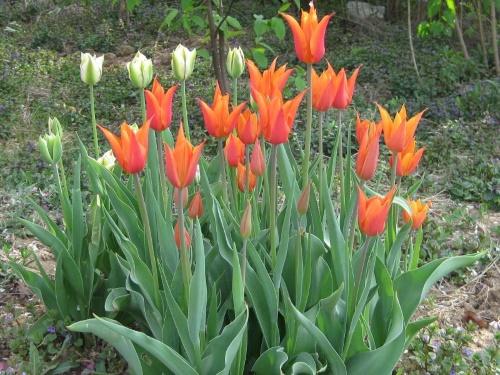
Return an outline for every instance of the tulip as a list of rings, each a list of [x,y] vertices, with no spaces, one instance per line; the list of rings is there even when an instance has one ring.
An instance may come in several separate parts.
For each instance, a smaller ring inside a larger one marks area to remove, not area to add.
[[[203,203],[202,198],[200,191],[198,191],[194,196],[191,201],[190,205],[188,209],[188,216],[192,219],[198,218],[202,216],[204,211]]]
[[[174,238],[178,249],[182,248],[181,247],[181,231],[179,221],[177,221],[174,230]],[[188,231],[185,229],[182,231],[184,232],[185,244],[186,249],[189,249],[191,244],[191,238]]]
[[[265,158],[262,151],[259,140],[256,140],[250,159],[250,168],[251,172],[257,176],[261,176],[264,174],[265,170]]]
[[[360,67],[359,67],[354,70],[351,76],[347,79],[346,73],[344,69],[341,69],[338,74],[337,73],[333,79],[334,94],[335,93],[334,97],[332,101],[332,108],[343,110],[347,108],[351,104],[355,88],[356,80],[359,73]]]
[[[302,192],[297,202],[297,210],[300,215],[303,215],[307,213],[309,205],[310,193],[311,187],[311,183],[309,182],[305,187]]]
[[[116,159],[114,155],[112,150],[109,150],[102,155],[102,156],[97,159],[97,162],[105,168],[109,170],[112,170],[116,163]]]
[[[148,120],[136,132],[133,127],[124,122],[122,123],[120,131],[120,138],[105,128],[98,125],[99,129],[101,130],[111,146],[113,153],[121,167],[126,173],[133,174],[141,172],[144,168],[147,162],[148,146],[148,135],[150,124]]]
[[[57,164],[61,160],[62,154],[62,150],[61,137],[57,134],[51,132],[39,138],[39,147],[41,155],[44,161],[50,164]]]
[[[165,157],[166,173],[168,178],[173,186],[180,189],[190,185],[195,177],[199,160],[204,144],[204,142],[194,147],[185,137],[181,122],[175,146],[173,149],[167,144],[165,144]]]
[[[244,54],[240,46],[237,48],[233,48],[228,51],[226,62],[226,66],[228,73],[231,78],[236,79],[241,76],[244,70],[245,66],[245,59]]]
[[[230,134],[226,141],[226,145],[224,150],[226,159],[230,167],[236,168],[239,163],[244,163],[245,153],[245,145],[235,134]]]
[[[158,132],[165,130],[170,126],[172,119],[172,104],[174,95],[177,89],[177,85],[171,87],[165,92],[159,81],[155,78],[153,82],[153,86],[151,91],[145,89],[147,119],[150,120],[151,128]]]
[[[413,201],[408,199],[408,204],[411,209],[411,213],[409,213],[405,210],[403,210],[403,220],[407,223],[411,221],[413,229],[419,229],[422,225],[426,218],[428,212],[431,206],[431,202],[424,203],[419,200]]]
[[[237,168],[237,181],[238,187],[241,192],[245,192],[246,190],[246,177],[248,173],[248,179],[249,183],[248,184],[249,190],[250,192],[254,190],[256,183],[256,176],[251,170],[247,171],[246,167],[244,165],[240,163]]]
[[[173,73],[177,80],[184,81],[188,79],[191,75],[193,71],[196,57],[196,49],[189,50],[180,43],[176,48],[172,54],[171,64]]]
[[[229,94],[222,95],[218,82],[217,84],[212,105],[210,106],[201,100],[198,101],[204,120],[205,126],[210,135],[217,138],[225,138],[233,131],[238,121],[239,116],[246,106],[246,103],[242,103],[234,108],[230,113],[229,108]]]
[[[422,157],[424,152],[424,148],[420,148],[415,153],[416,144],[415,140],[412,140],[401,153],[397,153],[396,158],[397,158],[396,173],[398,177],[408,176],[414,173]],[[389,160],[391,167],[393,164],[393,156],[391,156]]]
[[[368,199],[362,189],[358,187],[358,221],[361,232],[368,236],[376,236],[383,233],[391,204],[396,191],[396,185],[387,194],[385,197],[374,196]]]
[[[147,58],[141,53],[137,52],[132,61],[127,63],[127,68],[131,82],[139,89],[144,89],[149,85],[153,78],[153,69],[152,60]]]
[[[402,152],[413,140],[416,129],[420,121],[424,111],[420,112],[408,119],[405,106],[403,105],[400,110],[395,116],[393,120],[385,108],[377,104],[380,113],[382,126],[383,126],[384,140],[386,145],[393,153]]]
[[[356,125],[356,137],[358,144],[362,144],[361,143],[365,134],[373,134],[373,132],[377,132],[381,133],[382,129],[381,124],[378,124],[369,120],[361,119],[360,120],[359,114],[357,114]]]
[[[301,92],[293,99],[283,103],[281,95],[268,99],[258,92],[252,89],[252,91],[258,106],[262,132],[265,138],[269,143],[277,145],[277,144],[286,143],[293,126],[297,110],[306,91]]]
[[[381,133],[380,128],[376,128],[371,132],[367,131],[364,136],[359,147],[356,163],[356,172],[359,178],[363,180],[370,180],[374,176],[376,169],[378,161],[379,155],[379,141]]]
[[[312,71],[312,102],[313,108],[317,111],[321,112],[325,112],[329,110],[332,104],[334,97],[335,92],[333,84],[333,78],[336,76],[330,64],[328,62],[328,68],[324,71],[319,76],[313,68]]]
[[[333,14],[326,15],[318,22],[316,11],[312,1],[309,3],[310,9],[308,13],[302,10],[300,24],[290,15],[281,13],[282,17],[286,20],[292,32],[294,40],[295,50],[298,59],[304,63],[311,64],[319,62],[323,57],[325,53],[325,35],[328,24]]]
[[[81,79],[85,84],[93,86],[99,82],[102,76],[102,65],[103,67],[104,56],[97,57],[96,55],[92,55],[88,53],[81,53],[81,58],[80,73]]]
[[[240,233],[243,239],[247,239],[251,235],[252,229],[252,207],[249,201],[243,213],[240,223]]]
[[[293,72],[293,69],[287,69],[285,64],[276,69],[277,58],[275,58],[269,68],[265,70],[261,73],[253,61],[247,59],[247,67],[250,79],[250,87],[260,93],[265,97],[271,97],[276,95],[279,93],[281,94],[286,84],[288,79]]]
[[[257,117],[257,114],[253,113],[247,108],[240,115],[238,119],[237,128],[238,137],[244,144],[249,145],[254,143],[260,134],[260,124]]]

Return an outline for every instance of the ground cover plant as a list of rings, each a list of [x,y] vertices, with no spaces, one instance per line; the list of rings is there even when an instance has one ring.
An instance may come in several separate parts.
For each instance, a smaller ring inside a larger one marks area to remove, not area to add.
[[[39,148],[56,184],[61,215],[56,222],[34,203],[43,224],[23,222],[53,253],[57,261],[54,278],[38,263],[37,270],[11,259],[9,268],[25,281],[47,306],[47,316],[61,321],[56,330],[93,333],[110,343],[127,360],[130,372],[217,373],[331,372],[352,373],[376,369],[381,373],[390,373],[417,330],[433,321],[424,317],[412,322],[411,316],[434,281],[458,267],[474,263],[482,254],[424,260],[422,224],[431,204],[414,200],[423,180],[411,178],[426,151],[416,146],[414,134],[423,114],[398,105],[396,110],[373,106],[378,123],[346,110],[352,103],[359,69],[312,68],[323,57],[321,36],[304,45],[305,30],[326,27],[329,15],[316,25],[313,7],[301,28],[289,15],[282,15],[294,33],[297,58],[304,63],[306,88],[302,91],[285,90],[286,81],[295,78],[291,70],[275,61],[265,71],[243,57],[241,49],[232,49],[227,58],[227,68],[233,84],[229,94],[216,85],[196,101],[186,89],[196,71],[196,51],[180,46],[171,53],[173,84],[168,90],[159,83],[170,82],[161,75],[154,78],[152,61],[139,53],[126,66],[137,95],[129,95],[133,116],[126,110],[123,117],[139,119],[139,126],[123,123],[119,132],[104,123],[98,127],[94,114],[101,104],[93,92],[103,86],[107,71],[100,58],[87,54],[81,56],[80,76],[91,98],[86,104],[88,137],[74,138],[75,157],[71,163],[63,163],[64,122],[51,117],[47,134],[40,138]],[[193,134],[192,112],[198,112],[209,136],[206,143]],[[291,131],[302,132],[305,142],[303,154],[289,143]],[[36,349],[30,347],[29,356],[38,370]],[[251,80],[246,85],[240,77],[246,68]],[[334,135],[324,148],[322,132]],[[98,142],[99,131],[108,139],[110,151],[104,142]],[[294,124],[296,117],[306,124],[300,128]],[[215,157],[206,151],[211,142]],[[92,335],[83,335],[89,345]]]

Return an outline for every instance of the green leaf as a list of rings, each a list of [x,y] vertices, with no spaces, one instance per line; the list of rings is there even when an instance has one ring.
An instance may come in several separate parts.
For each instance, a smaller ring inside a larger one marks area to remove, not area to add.
[[[325,356],[329,366],[329,370],[336,375],[347,375],[346,368],[341,358],[321,330],[317,327],[293,305],[288,298],[287,304],[288,303],[292,310],[298,322],[307,330],[309,334],[313,336],[316,341],[317,345],[321,348]]]
[[[162,28],[165,27],[170,28],[173,22],[173,21],[177,16],[179,12],[176,8],[171,8],[167,10],[166,14],[161,26]]]
[[[237,30],[241,30],[242,28],[242,27],[239,21],[235,18],[231,16],[227,16],[226,18],[226,22],[232,27]]]
[[[282,19],[277,17],[273,17],[271,20],[271,27],[275,34],[278,38],[279,40],[283,40],[285,36],[286,31],[284,23]]]
[[[167,345],[140,332],[135,331],[125,327],[114,321],[108,319],[96,318],[75,323],[68,327],[70,330],[79,332],[92,333],[106,341],[115,347],[125,359],[134,373],[138,375],[143,374],[141,362],[132,342],[141,347],[157,359],[171,371],[177,375],[199,375],[177,352]]]
[[[392,279],[396,277],[398,273],[401,259],[401,249],[403,242],[407,239],[409,234],[411,230],[411,223],[408,223],[399,230],[390,250],[386,261],[386,265],[392,276]]]
[[[405,347],[409,347],[408,346],[418,332],[418,331],[432,323],[436,321],[438,317],[428,317],[430,318],[426,318],[420,319],[416,321],[408,323],[408,324],[406,328],[406,334]]]
[[[71,248],[72,255],[76,263],[80,264],[83,243],[83,239],[86,235],[87,229],[83,209],[82,199],[80,187],[81,157],[79,157],[75,163],[73,173],[73,179],[74,177],[72,192],[72,231],[71,230],[72,238],[72,244]]]
[[[437,259],[417,269],[406,272],[400,275],[395,281],[395,286],[403,313],[405,322],[408,322],[414,312],[419,304],[424,298],[434,283],[456,269],[470,265],[484,256],[484,252],[472,255],[466,255],[454,257]]]
[[[266,56],[266,50],[263,48],[256,47],[258,48],[252,48],[251,51],[252,56],[255,61],[260,68],[264,68],[267,67],[268,63],[268,59]]]
[[[251,370],[257,375],[268,375],[283,374],[282,367],[288,359],[288,355],[284,351],[284,347],[272,347],[267,350],[260,355],[255,362]]]
[[[261,18],[256,18],[254,22],[253,28],[255,33],[257,37],[261,36],[269,30],[268,21]]]
[[[41,373],[42,367],[42,366],[39,353],[34,343],[30,341],[29,354],[29,362],[31,374],[37,374]]]
[[[65,245],[54,235],[39,225],[31,222],[24,219],[19,219],[22,224],[41,242],[52,250],[54,257],[57,258],[61,252],[67,251]]]

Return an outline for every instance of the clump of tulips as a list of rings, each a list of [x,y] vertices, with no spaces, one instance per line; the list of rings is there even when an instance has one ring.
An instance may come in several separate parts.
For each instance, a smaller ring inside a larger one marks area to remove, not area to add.
[[[30,230],[52,250],[58,262],[55,277],[11,263],[13,268],[45,303],[50,314],[72,321],[69,330],[97,335],[120,351],[133,374],[280,374],[285,373],[390,374],[411,338],[433,318],[411,320],[414,312],[434,282],[451,271],[474,262],[480,255],[438,259],[423,265],[419,262],[424,222],[431,203],[415,199],[418,184],[408,188],[404,178],[415,173],[425,149],[416,147],[415,132],[424,112],[409,116],[404,106],[393,118],[381,105],[379,122],[355,117],[356,154],[351,156],[351,125],[349,107],[353,99],[359,67],[349,75],[344,68],[337,71],[329,64],[322,73],[312,67],[325,58],[325,36],[332,14],[319,19],[312,3],[298,21],[288,14],[282,14],[292,31],[297,58],[307,66],[308,89],[288,99],[283,92],[293,70],[275,61],[262,73],[250,59],[245,62],[241,49],[230,50],[226,66],[233,81],[232,92],[226,93],[216,83],[212,100],[197,99],[207,136],[217,139],[219,147],[216,157],[203,156],[203,142],[193,146],[188,129],[204,125],[189,123],[185,86],[195,67],[196,52],[179,45],[172,54],[172,70],[180,85],[182,123],[172,124],[172,115],[177,109],[178,84],[165,89],[153,72],[152,62],[139,52],[127,66],[131,81],[138,90],[142,112],[140,126],[123,123],[118,134],[95,121],[93,90],[102,75],[102,58],[82,54],[81,78],[90,88],[90,111],[93,129],[100,129],[111,150],[101,156],[98,133],[94,131],[94,153],[89,155],[83,142],[74,168],[72,188],[67,185],[62,162],[62,127],[56,119],[49,120],[49,134],[40,138],[41,155],[54,168],[64,220],[62,229],[39,207],[35,207],[46,226],[23,221]],[[384,184],[371,184],[381,158],[381,136],[389,153],[391,174]],[[323,125],[329,120],[337,127],[333,154],[327,157],[323,152]],[[288,142],[292,131],[305,132],[304,154],[295,159]],[[250,91],[240,103],[237,81],[247,67]],[[90,198],[82,198],[79,179],[81,166],[89,178]],[[294,125],[297,114],[305,107],[305,130]],[[311,143],[318,144],[319,155],[311,155]],[[318,112],[318,122],[313,122],[313,111]],[[312,129],[319,129],[314,140]]]

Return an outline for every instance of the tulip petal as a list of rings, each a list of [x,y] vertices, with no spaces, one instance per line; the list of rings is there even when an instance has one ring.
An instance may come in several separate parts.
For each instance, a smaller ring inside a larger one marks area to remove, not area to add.
[[[328,15],[324,16],[312,33],[309,46],[311,52],[312,58],[312,63],[316,63],[320,61],[323,57],[325,53],[325,39],[326,29],[331,18],[333,14]]]
[[[295,18],[289,15],[284,13],[280,13],[282,17],[286,20],[292,32],[294,40],[295,51],[297,56],[299,60],[305,63],[312,63],[311,54],[308,43],[307,44],[306,36],[303,31],[301,27]]]

